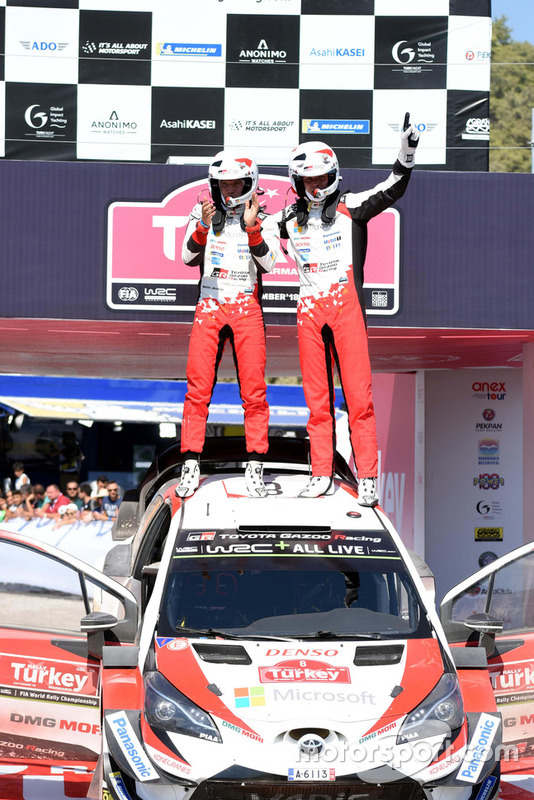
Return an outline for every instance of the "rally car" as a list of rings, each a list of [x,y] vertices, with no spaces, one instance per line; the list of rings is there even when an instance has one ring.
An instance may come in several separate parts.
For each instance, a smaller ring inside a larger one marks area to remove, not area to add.
[[[423,575],[381,509],[357,505],[357,485],[344,462],[338,460],[334,494],[312,500],[297,497],[308,480],[306,442],[273,441],[264,475],[270,494],[264,499],[248,498],[244,483],[242,442],[207,447],[201,484],[195,495],[183,501],[175,496],[181,461],[175,445],[160,455],[138,490],[125,496],[114,531],[115,544],[100,571],[42,543],[38,545],[13,534],[0,533],[0,564],[2,647],[0,658],[0,798],[92,797],[119,800],[260,800],[264,798],[404,800],[490,800],[498,794],[501,724],[485,661],[499,625],[488,615],[467,615],[468,630],[488,646],[449,647]]]

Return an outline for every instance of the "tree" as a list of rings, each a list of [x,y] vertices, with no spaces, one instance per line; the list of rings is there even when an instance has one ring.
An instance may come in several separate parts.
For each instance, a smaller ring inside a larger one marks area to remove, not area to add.
[[[516,42],[512,38],[506,15],[493,21],[492,40],[490,105],[490,145],[489,168],[491,172],[531,172],[531,118],[534,105],[534,46],[528,42]]]

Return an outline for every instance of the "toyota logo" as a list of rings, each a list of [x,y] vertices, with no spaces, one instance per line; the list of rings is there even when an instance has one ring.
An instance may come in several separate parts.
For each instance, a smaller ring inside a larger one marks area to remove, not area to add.
[[[315,734],[306,734],[298,740],[299,753],[307,759],[316,758],[321,754],[325,746],[324,740],[319,736]]]

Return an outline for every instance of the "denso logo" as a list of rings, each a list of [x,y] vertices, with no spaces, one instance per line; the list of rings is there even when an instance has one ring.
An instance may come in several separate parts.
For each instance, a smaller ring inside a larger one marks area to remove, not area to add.
[[[332,657],[339,655],[339,650],[332,648],[327,649],[315,648],[286,648],[282,649],[276,648],[271,648],[266,651],[266,656],[296,657],[300,658],[313,656]]]
[[[334,667],[322,661],[295,660],[280,661],[273,666],[259,667],[260,683],[301,682],[344,683],[351,683],[349,670],[345,667]]]
[[[494,381],[492,382],[485,382],[475,381],[472,385],[472,390],[475,396],[492,400],[501,400],[505,398],[506,394],[505,382]]]

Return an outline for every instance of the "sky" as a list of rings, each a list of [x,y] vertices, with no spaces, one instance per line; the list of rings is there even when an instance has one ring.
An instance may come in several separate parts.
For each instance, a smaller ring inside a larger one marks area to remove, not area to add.
[[[508,17],[508,25],[512,30],[512,38],[517,41],[528,41],[534,44],[534,0],[492,0],[491,7],[492,18],[497,18],[504,15]]]

